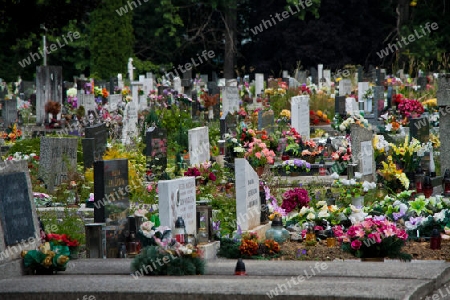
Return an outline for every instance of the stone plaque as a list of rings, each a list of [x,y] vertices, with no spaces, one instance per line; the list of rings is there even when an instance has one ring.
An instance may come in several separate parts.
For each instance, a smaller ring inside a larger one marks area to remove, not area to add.
[[[210,154],[209,131],[209,127],[199,127],[188,130],[189,157],[190,161],[190,165],[198,165],[205,162],[210,160]]]
[[[246,158],[235,158],[236,194],[236,211],[237,225],[239,225],[242,231],[251,230],[260,225],[260,219],[261,211],[259,187],[259,177]]]
[[[90,139],[90,138],[94,139],[94,150],[93,154],[94,156],[94,160],[101,160],[106,150],[107,141],[108,133],[108,128],[107,128],[105,123],[100,124],[92,126],[93,127],[86,127],[85,130],[85,137],[86,139]]]
[[[310,124],[309,120],[310,104],[309,105],[310,97],[307,95],[302,95],[300,96],[296,96],[291,98],[291,117],[292,125],[302,137],[303,140],[305,141],[310,139]]]

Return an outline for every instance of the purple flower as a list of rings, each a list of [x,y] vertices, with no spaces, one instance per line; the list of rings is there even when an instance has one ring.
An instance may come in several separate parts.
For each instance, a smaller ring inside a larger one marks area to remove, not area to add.
[[[216,222],[213,221],[212,223],[213,229],[215,231],[219,231],[220,229],[220,220]]]
[[[401,218],[404,214],[401,212],[398,213],[394,212],[393,215],[394,220],[396,221]]]
[[[384,221],[385,220],[385,216],[374,216],[373,219],[375,221]]]

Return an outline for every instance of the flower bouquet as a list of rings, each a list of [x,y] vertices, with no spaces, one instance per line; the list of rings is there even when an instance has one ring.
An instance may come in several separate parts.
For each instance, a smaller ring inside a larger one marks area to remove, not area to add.
[[[269,150],[266,144],[259,139],[254,138],[252,142],[248,144],[248,149],[244,156],[254,168],[263,167],[268,164],[273,165],[276,157],[276,156],[273,150]]]
[[[422,103],[417,100],[413,99],[409,99],[403,98],[398,105],[398,109],[400,113],[404,118],[408,118],[412,117],[417,118],[415,117],[420,117],[424,110]]]
[[[359,258],[383,258],[387,257],[404,261],[410,261],[413,257],[409,254],[401,252],[402,247],[404,246],[408,236],[405,230],[398,228],[395,223],[385,220],[376,220],[371,218],[367,218],[363,221],[353,225],[348,228],[347,232],[340,236],[339,239],[342,243],[342,247],[343,251],[350,253]]]
[[[191,244],[182,244],[178,242],[172,237],[170,228],[163,226],[155,227],[154,223],[149,220],[141,224],[138,236],[141,241],[143,248],[138,255],[136,255],[130,267],[137,277],[144,275],[172,275],[176,276],[191,275],[203,275],[205,270],[205,262],[199,249]]]
[[[340,147],[339,149],[331,154],[332,161],[334,161],[334,163],[331,169],[338,174],[342,174],[347,170],[347,166],[349,162],[350,162],[352,158],[351,151],[347,151],[347,149]]]
[[[280,167],[281,171],[291,175],[294,176],[294,174],[299,173],[305,172],[309,172],[311,168],[311,164],[301,159],[291,159],[283,161]]]
[[[308,207],[309,206],[310,198],[308,194],[308,191],[302,188],[296,187],[297,188],[290,189],[287,191],[283,193],[282,197],[283,199],[281,207],[287,214],[296,210],[299,211],[304,207]]]

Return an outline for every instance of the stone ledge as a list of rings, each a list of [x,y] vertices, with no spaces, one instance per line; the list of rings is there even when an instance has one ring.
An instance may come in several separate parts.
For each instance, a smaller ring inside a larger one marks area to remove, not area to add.
[[[213,260],[217,259],[217,253],[220,247],[220,243],[219,241],[216,241],[205,244],[199,244],[198,247],[203,253],[203,258],[207,261]]]
[[[24,275],[24,271],[23,260],[22,258],[18,259],[15,259],[15,260],[0,264],[0,280],[7,279],[8,279],[12,277],[19,277],[23,275]]]

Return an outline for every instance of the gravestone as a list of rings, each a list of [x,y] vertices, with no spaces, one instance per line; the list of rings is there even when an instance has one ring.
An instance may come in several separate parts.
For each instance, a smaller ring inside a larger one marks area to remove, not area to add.
[[[307,76],[306,71],[300,71],[298,72],[297,81],[301,84],[306,84],[307,78]]]
[[[62,83],[62,66],[37,66],[36,69],[36,124],[40,126],[45,123],[46,119],[45,106],[48,101],[55,101],[63,104]],[[62,115],[59,114],[56,119],[60,119]]]
[[[147,163],[153,170],[158,169],[162,171],[166,170],[167,164],[167,132],[164,128],[149,127],[146,132],[146,149]]]
[[[113,111],[117,109],[118,109],[119,105],[122,101],[122,95],[120,94],[111,94],[110,93],[108,102],[109,104],[109,111]]]
[[[219,95],[217,99],[216,103],[213,107],[214,120],[215,119],[217,119],[220,115],[220,89],[217,84],[216,82],[209,81],[207,85],[208,93],[213,96],[215,95]]]
[[[344,96],[339,96],[335,97],[335,114],[338,114],[342,116],[346,115],[346,97]]]
[[[341,79],[339,82],[339,96],[345,96],[350,95],[352,91],[352,87],[351,80],[349,79]]]
[[[188,88],[190,89],[192,82],[192,70],[187,70],[183,73],[183,77],[181,81],[181,85],[185,88],[185,92],[187,93],[186,88]]]
[[[85,108],[86,116],[89,111],[96,111],[97,105],[97,104],[95,101],[95,95],[93,94],[84,94],[83,90],[82,92],[81,90],[77,95],[78,100],[78,104],[79,106],[83,106]]]
[[[317,85],[318,83],[318,72],[316,68],[314,67],[313,66],[310,70],[310,71],[312,82],[313,83]]]
[[[128,176],[128,159],[115,159],[111,160],[94,161],[94,223],[106,223],[106,225],[122,225],[126,224],[130,205],[129,200],[129,194],[133,187],[129,185]]]
[[[258,113],[258,130],[262,130],[265,129],[269,134],[274,132],[274,113],[272,109],[269,110],[260,110]]]
[[[184,93],[183,92],[182,88],[181,79],[179,77],[175,77],[173,80],[173,84],[174,90],[178,92],[178,94]]]
[[[256,96],[261,94],[264,93],[264,74],[262,73],[255,73],[255,92],[257,94],[252,96]]]
[[[198,165],[210,160],[210,154],[209,131],[209,127],[197,127],[192,129],[188,130],[188,135],[189,153],[190,165]]]
[[[374,111],[374,117],[376,121],[377,121],[381,114],[384,108],[385,103],[384,88],[383,86],[377,86],[373,87],[373,91]]]
[[[392,86],[388,86],[387,91],[387,107],[390,108],[392,107],[392,101],[393,95],[395,92],[394,93],[393,88]]]
[[[350,127],[352,140],[352,162],[358,165],[358,169],[363,175],[361,180],[366,180],[370,182],[375,181],[376,177],[375,173],[376,169],[373,151],[372,141],[373,137],[373,132],[368,129],[355,124],[352,124]]]
[[[430,127],[429,120],[428,116],[422,116],[418,118],[411,118],[410,121],[410,126],[409,130],[410,138],[414,138],[421,142],[422,143],[427,143],[429,142],[430,134]]]
[[[0,267],[3,271],[0,275],[0,279],[3,279],[22,275],[23,261],[21,258],[21,250],[33,250],[40,246],[40,229],[34,201],[31,180],[29,174],[28,164],[25,159],[20,161],[10,161],[0,162],[0,184],[1,188],[0,197]],[[6,264],[8,264],[6,269],[1,266]]]
[[[324,70],[323,71],[323,77],[325,80],[325,87],[330,88],[331,88],[331,70],[327,69],[326,69]]]
[[[358,66],[357,75],[357,80],[358,82],[362,82],[364,78],[364,74],[363,73],[364,71],[362,66]]]
[[[220,120],[220,129],[221,139],[224,139],[226,133],[230,134],[232,137],[236,136],[237,130],[237,115],[226,112],[227,113],[223,114]]]
[[[425,77],[419,77],[418,76],[417,81],[418,90],[426,90],[427,82],[427,78]]]
[[[260,219],[261,211],[259,187],[259,177],[246,158],[235,158],[235,174],[236,182],[235,180],[236,198],[236,212],[237,224],[243,232],[244,231],[251,230],[260,225]]]
[[[138,112],[137,103],[133,100],[126,104],[124,112],[123,124],[122,135],[122,143],[125,144],[130,144],[132,140],[132,138],[137,137],[138,133],[137,125],[138,123]]]
[[[361,102],[362,103],[364,103],[364,111],[369,111],[368,108],[368,103],[367,99],[364,98],[364,95],[369,88],[369,82],[358,82],[358,101],[361,108],[362,106]]]
[[[318,67],[318,89],[322,89],[324,83],[323,70],[323,64],[319,64]]]
[[[346,99],[345,97],[345,108],[346,114],[359,114],[359,107],[358,103],[355,98],[351,97],[347,97]]]
[[[222,102],[222,111],[223,113],[228,112],[232,113],[234,112],[238,112],[239,110],[240,98],[238,88],[235,86],[226,86],[223,91]]]
[[[47,137],[45,136],[40,138],[40,152],[39,177],[41,177],[46,185],[49,192],[53,192],[54,188],[58,186],[63,182],[69,180],[69,172],[73,172],[76,171],[77,161],[77,152],[78,138]]]
[[[94,161],[99,160],[101,160],[106,150],[107,141],[108,135],[108,129],[105,123],[101,123],[103,124],[95,125],[90,127],[86,127],[85,130],[85,138],[88,139],[94,139],[94,146],[92,154],[94,158]]]
[[[121,73],[118,73],[117,77],[118,85],[118,89],[120,89],[120,90],[124,88],[124,85],[123,78]]]
[[[133,82],[132,81],[131,86],[132,99],[136,106],[136,109],[145,109],[148,107],[147,102],[147,95],[144,94],[140,95],[140,93],[144,93],[143,84],[144,83],[138,82]]]
[[[291,126],[294,127],[301,136],[304,142],[305,141],[310,139],[310,124],[309,120],[310,104],[310,99],[309,95],[303,95],[299,96],[291,97]]]
[[[187,176],[171,180],[162,180],[158,181],[158,199],[159,215],[161,226],[167,226],[172,229],[172,234],[175,230],[175,222],[178,217],[182,217],[184,221],[187,234],[196,235],[196,192],[195,177],[191,176]]]
[[[2,111],[2,116],[4,124],[5,128],[6,127],[17,122],[18,118],[17,103],[17,99],[13,99],[9,100],[5,100],[4,103]]]
[[[206,85],[209,80],[208,75],[206,74],[202,74],[200,75],[201,81],[200,86],[206,86]]]
[[[83,159],[84,169],[92,168],[95,160],[95,139],[93,138],[85,138],[81,140],[82,144],[83,154]]]
[[[197,95],[197,91],[193,90],[195,91],[192,91],[192,106],[191,115],[193,119],[198,119],[200,111],[199,110],[200,103],[198,102]]]
[[[450,169],[450,74],[444,74],[437,78],[437,82],[438,86],[437,95],[437,104],[439,107],[439,132],[441,144],[440,155],[441,166],[441,170]]]

